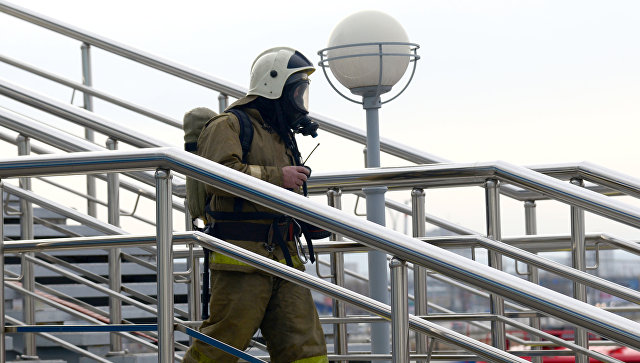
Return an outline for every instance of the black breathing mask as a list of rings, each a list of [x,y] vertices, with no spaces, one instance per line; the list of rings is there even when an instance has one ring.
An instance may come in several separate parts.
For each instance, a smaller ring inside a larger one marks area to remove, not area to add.
[[[308,109],[309,81],[308,77],[306,73],[298,73],[291,76],[287,82],[283,91],[283,97],[285,102],[284,113],[289,127],[294,133],[298,133],[304,136],[309,136],[316,137],[319,125],[310,118]]]

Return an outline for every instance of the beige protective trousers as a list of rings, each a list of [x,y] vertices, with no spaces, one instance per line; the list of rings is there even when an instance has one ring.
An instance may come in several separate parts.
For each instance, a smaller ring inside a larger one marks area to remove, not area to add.
[[[256,331],[260,328],[267,345],[272,362],[277,363],[299,362],[304,363],[328,362],[324,335],[311,294],[309,290],[288,281],[261,273],[252,273],[212,270],[210,310],[211,315],[199,328],[200,332],[242,350],[246,349]],[[237,362],[238,358],[195,339],[193,344],[184,356],[183,363],[228,363]]]

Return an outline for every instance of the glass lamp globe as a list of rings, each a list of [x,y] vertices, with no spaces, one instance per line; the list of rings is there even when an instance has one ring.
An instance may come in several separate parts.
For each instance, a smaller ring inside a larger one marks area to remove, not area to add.
[[[379,11],[362,11],[349,16],[340,22],[334,29],[329,39],[328,48],[339,46],[348,46],[327,50],[327,59],[349,56],[346,58],[330,60],[328,64],[331,71],[336,79],[353,93],[359,95],[369,94],[374,86],[377,90],[378,95],[389,91],[403,76],[410,61],[410,47],[407,34],[399,22],[389,15]],[[406,44],[383,44],[387,42],[400,42]],[[356,45],[362,43],[379,43],[366,45]]]

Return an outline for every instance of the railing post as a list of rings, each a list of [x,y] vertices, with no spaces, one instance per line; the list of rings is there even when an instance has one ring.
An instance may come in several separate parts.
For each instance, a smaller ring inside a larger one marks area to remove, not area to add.
[[[5,341],[6,337],[5,330],[5,300],[4,287],[5,283],[4,272],[4,208],[2,208],[3,212],[3,216],[0,220],[0,363],[6,363],[6,345]],[[3,196],[4,194],[3,182],[0,179],[0,196]]]
[[[82,82],[84,86],[92,87],[92,74],[91,67],[90,44],[84,42],[81,46],[82,68]],[[94,176],[88,175],[87,178],[87,194],[91,197],[96,198],[96,180]],[[83,97],[83,105],[85,110],[93,111],[93,96],[84,92]],[[87,214],[94,217],[97,217],[97,203],[90,198],[87,201]],[[93,142],[95,138],[93,129],[85,128],[85,138],[88,140]]]
[[[223,113],[224,111],[228,106],[228,96],[222,93],[220,93],[218,97],[219,107],[219,113]]]
[[[20,222],[21,240],[30,240],[34,239],[33,210],[33,206],[31,202],[22,198],[20,201],[20,211],[21,213]],[[21,260],[23,275],[22,280],[23,288],[31,292],[35,292],[35,286],[34,265],[24,256],[33,256],[33,253],[24,253]],[[38,360],[37,352],[36,337],[34,333],[25,333],[23,337],[24,345],[24,352],[20,359],[31,360]],[[35,302],[32,296],[26,295],[23,298],[23,316],[25,324],[30,325],[35,325]],[[31,153],[30,139],[22,134],[17,136],[18,155],[25,156]],[[23,177],[19,179],[19,184],[22,189],[28,190],[32,190],[31,178]]]
[[[200,291],[201,287],[200,280],[200,261],[199,257],[195,256],[192,258],[187,259],[187,269],[191,271],[190,278],[190,282],[188,285],[188,306],[189,320],[193,321],[198,320],[201,315],[200,300]],[[185,230],[189,231],[193,231],[193,225],[189,211],[188,202],[185,197],[184,203],[185,211]],[[190,342],[192,339],[190,336]]]
[[[572,267],[577,270],[582,271],[586,271],[586,258],[585,235],[584,212],[582,208],[571,206],[571,227],[572,249]],[[583,328],[579,327],[575,327],[574,334],[575,344],[588,349],[589,345],[587,331]],[[578,300],[586,302],[587,298],[586,286],[575,281],[573,284],[573,297]],[[576,363],[588,363],[589,359],[586,355],[577,353],[576,356]],[[583,180],[579,178],[573,178],[569,181],[574,185],[582,187],[584,186]]]
[[[409,363],[409,323],[408,300],[408,276],[406,262],[397,258],[393,257],[389,264],[391,272],[391,307],[392,329],[392,363]]]
[[[498,180],[492,179],[487,179],[485,183],[486,210],[487,232],[487,237],[498,241],[501,239],[500,220],[500,215],[499,184]],[[497,348],[502,350],[506,350],[505,337],[505,325],[503,321],[491,320],[491,329],[492,345]],[[490,295],[490,313],[496,315],[504,316],[504,301],[502,297],[492,293]],[[489,251],[489,266],[496,268],[494,269],[502,270],[502,254],[493,251]]]
[[[158,363],[173,363],[174,340],[173,327],[173,261],[172,236],[171,171],[164,169],[157,169],[155,176],[156,178],[156,224],[157,246],[157,264],[158,276],[157,280],[158,318]]]
[[[22,240],[32,240],[34,237],[33,214],[33,206],[31,202],[21,198],[20,203],[20,234]],[[22,273],[22,283],[24,288],[28,291],[33,292],[35,288],[34,266],[25,256],[33,256],[33,253],[24,253],[21,259]],[[19,358],[27,360],[34,360],[38,359],[35,333],[27,333],[23,335],[24,349],[23,354]],[[33,297],[26,295],[23,298],[23,317],[25,324],[31,325],[35,325],[35,303]],[[18,154],[22,156],[30,155],[31,150],[30,143],[30,139],[23,135],[18,135],[16,140],[18,148]],[[31,178],[19,178],[19,184],[22,189],[31,190]]]
[[[107,177],[108,224],[120,227],[119,180],[119,173],[109,173]],[[117,293],[121,292],[121,248],[111,248],[109,251],[109,288]],[[121,300],[112,296],[109,299],[109,315],[111,324],[120,324],[122,321],[122,307]],[[110,350],[109,355],[119,355],[124,354],[122,342],[122,337],[114,332],[110,332]],[[107,138],[106,145],[109,150],[118,150],[118,141],[112,138]]]
[[[525,235],[533,235],[537,234],[537,225],[536,204],[535,200],[524,201],[525,213]],[[539,284],[539,277],[538,268],[528,264],[528,277],[530,282],[537,284]],[[531,327],[539,330],[541,326],[540,323],[540,318],[537,316],[529,318]],[[541,356],[531,356],[532,363],[542,363],[543,360]],[[532,334],[530,337],[531,340],[537,340],[541,338],[538,335]],[[531,350],[540,350],[540,347],[534,346]]]
[[[330,254],[331,261],[330,261],[332,281],[335,284],[344,288],[345,283],[344,268],[344,254],[341,252],[334,252]],[[347,329],[345,324],[334,324],[334,353],[340,355],[344,355],[348,353]],[[342,194],[341,190],[336,188],[327,190],[328,205],[337,209],[341,209],[341,198]],[[342,318],[346,317],[346,308],[345,303],[336,299],[333,299],[333,317]],[[332,234],[331,239],[333,241],[341,240],[340,236]]]
[[[426,236],[425,209],[425,193],[423,189],[419,188],[414,188],[411,193],[412,203],[412,221],[413,237],[419,238]],[[426,316],[428,312],[427,307],[428,302],[427,295],[427,269],[421,266],[414,265],[414,297],[415,315],[420,316]],[[416,332],[416,354],[426,354],[428,349],[428,337],[427,335]]]

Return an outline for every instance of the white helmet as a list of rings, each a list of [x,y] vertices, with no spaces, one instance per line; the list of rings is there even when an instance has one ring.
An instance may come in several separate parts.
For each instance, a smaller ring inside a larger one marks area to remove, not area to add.
[[[253,63],[251,71],[250,82],[250,88],[246,96],[255,95],[264,97],[270,99],[276,99],[280,98],[283,89],[287,80],[293,73],[304,72],[309,75],[315,71],[315,69],[310,61],[303,55],[294,49],[286,47],[275,47],[265,51],[258,56]]]

